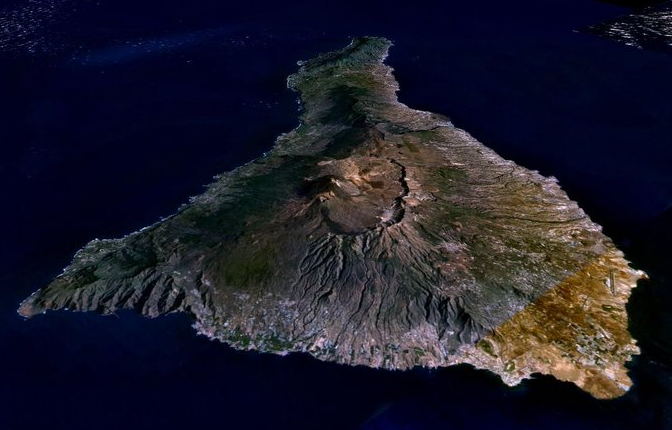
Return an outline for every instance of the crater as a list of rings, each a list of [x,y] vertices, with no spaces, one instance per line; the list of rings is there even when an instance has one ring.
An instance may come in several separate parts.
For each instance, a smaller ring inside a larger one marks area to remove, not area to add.
[[[320,216],[333,233],[345,235],[357,235],[379,227],[387,227],[402,221],[404,214],[404,197],[409,193],[405,178],[405,167],[393,159],[385,159],[363,156],[352,156],[344,159],[323,161],[318,163],[319,173],[314,177],[305,179],[298,191],[299,195],[307,200],[307,204],[311,206],[311,213]]]

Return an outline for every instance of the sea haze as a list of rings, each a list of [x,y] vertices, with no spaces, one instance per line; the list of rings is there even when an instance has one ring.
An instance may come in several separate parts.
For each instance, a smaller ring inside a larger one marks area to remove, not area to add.
[[[672,189],[670,137],[672,133],[672,56],[632,48],[574,31],[627,13],[625,8],[583,0],[500,1],[355,4],[302,2],[289,5],[254,0],[235,5],[218,0],[189,1],[70,0],[61,2],[16,0],[0,6],[0,177],[5,208],[0,215],[4,228],[0,264],[0,406],[0,428],[103,429],[209,426],[219,428],[393,429],[400,428],[659,429],[671,424],[672,372],[669,260]],[[636,290],[630,311],[643,354],[633,365],[634,388],[622,400],[596,401],[575,387],[543,376],[510,390],[491,374],[464,366],[430,371],[392,372],[322,363],[299,354],[282,357],[237,351],[195,335],[186,316],[178,315],[149,320],[125,311],[114,317],[58,312],[24,321],[14,312],[23,298],[58,274],[79,247],[92,239],[122,236],[172,213],[216,174],[248,162],[270,148],[276,136],[297,125],[296,95],[285,89],[286,76],[296,70],[296,62],[342,46],[357,35],[380,35],[395,41],[389,61],[401,86],[400,100],[409,106],[441,113],[505,157],[559,179],[561,185],[652,279]]]

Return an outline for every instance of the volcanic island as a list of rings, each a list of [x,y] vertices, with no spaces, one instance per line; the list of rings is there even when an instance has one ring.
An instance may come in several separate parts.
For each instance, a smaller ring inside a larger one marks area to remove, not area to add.
[[[325,361],[390,369],[449,366],[464,363],[494,372],[511,386],[537,372],[572,382],[597,398],[620,397],[631,385],[625,365],[639,350],[627,329],[628,319],[625,307],[632,289],[645,274],[632,268],[614,245],[554,180],[504,159],[440,115],[411,109],[397,100],[398,85],[385,61],[392,42],[379,37],[354,38],[348,47],[299,63],[300,69],[288,78],[288,87],[298,92],[302,108],[299,127],[278,137],[272,150],[256,160],[217,177],[201,196],[194,197],[173,215],[120,239],[93,240],[81,249],[60,276],[25,300],[17,312],[26,317],[58,309],[109,314],[127,307],[151,318],[178,311],[192,315],[197,332],[240,349],[278,353],[303,352]]]

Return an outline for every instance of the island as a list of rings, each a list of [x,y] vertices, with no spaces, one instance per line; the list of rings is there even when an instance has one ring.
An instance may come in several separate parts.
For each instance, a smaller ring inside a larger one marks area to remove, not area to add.
[[[299,63],[300,69],[288,78],[288,87],[298,92],[302,108],[299,127],[278,137],[273,149],[260,158],[216,178],[203,194],[193,198],[170,217],[119,239],[93,240],[76,253],[71,264],[55,280],[26,299],[17,311],[26,318],[57,308],[110,314],[127,307],[151,318],[178,311],[192,315],[197,332],[240,349],[279,353],[303,352],[325,361],[390,369],[448,366],[463,363],[494,372],[511,386],[537,372],[572,382],[597,398],[620,397],[631,385],[625,365],[639,350],[627,329],[628,319],[625,307],[632,289],[645,274],[632,268],[614,245],[554,180],[504,159],[440,115],[411,109],[397,100],[398,84],[385,60],[392,43],[380,37],[355,38],[348,47]]]
[[[649,49],[663,52],[672,55],[672,1],[662,2],[658,1],[647,7],[635,10],[628,14],[596,24],[588,26],[583,31],[621,43],[639,49]]]

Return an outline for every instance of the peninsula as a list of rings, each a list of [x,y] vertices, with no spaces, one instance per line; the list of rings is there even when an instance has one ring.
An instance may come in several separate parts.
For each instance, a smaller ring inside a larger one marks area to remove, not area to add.
[[[644,273],[632,269],[616,247],[558,185],[556,181],[505,160],[440,115],[411,109],[397,101],[398,85],[385,61],[391,43],[384,38],[357,38],[347,47],[300,63],[299,71],[288,78],[288,86],[299,93],[302,111],[298,128],[277,138],[274,148],[261,158],[217,177],[207,190],[166,219],[120,239],[92,241],[79,251],[63,273],[24,301],[17,312],[28,317],[56,308],[109,314],[128,307],[152,318],[175,311],[190,313],[197,332],[239,348],[279,353],[304,352],[322,360],[390,369],[406,369],[416,366],[434,367],[465,363],[494,372],[512,386],[536,372],[574,383],[597,398],[621,396],[632,385],[624,365],[639,350],[627,330],[626,304],[631,290]]]

